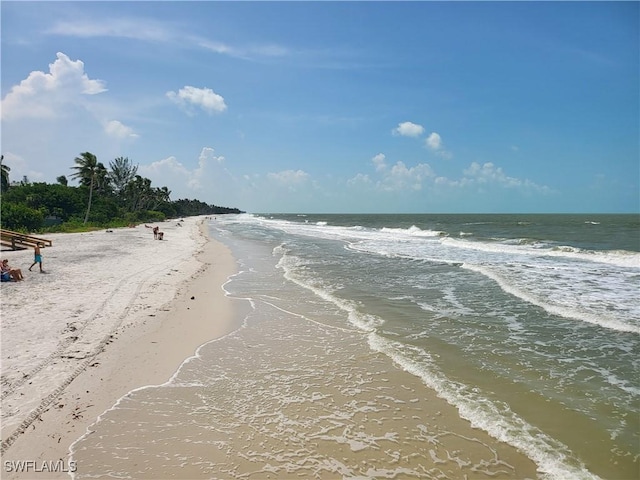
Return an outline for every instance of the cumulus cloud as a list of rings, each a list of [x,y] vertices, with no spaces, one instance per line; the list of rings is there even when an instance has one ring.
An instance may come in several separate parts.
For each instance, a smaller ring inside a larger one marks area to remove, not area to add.
[[[372,181],[370,177],[366,174],[359,173],[354,177],[352,178],[347,180],[347,185],[351,186],[364,185],[371,185]]]
[[[437,132],[433,132],[425,139],[425,144],[429,149],[433,151],[439,156],[449,159],[452,157],[452,154],[446,150],[444,148],[443,142],[441,137]]]
[[[215,156],[215,150],[210,147],[203,147],[198,159],[198,166],[190,173],[190,177],[188,181],[188,186],[195,190],[200,190],[202,187],[203,181],[206,177],[209,164],[220,165],[224,162],[224,156]]]
[[[225,160],[224,156],[219,156],[215,155],[215,150],[210,147],[203,147],[199,156],[199,163],[201,164],[209,162],[214,162],[220,164],[222,164]]]
[[[198,88],[191,86],[185,86],[177,92],[170,91],[165,94],[170,100],[189,113],[193,113],[193,108],[200,108],[210,114],[224,112],[227,108],[223,97],[217,94],[212,90],[208,88]]]
[[[164,159],[152,163],[148,165],[140,165],[138,170],[141,175],[148,176],[161,176],[165,173],[169,173],[171,176],[184,177],[189,177],[189,170],[180,162],[173,155]]]
[[[493,163],[488,162],[481,165],[474,161],[463,173],[467,180],[467,183],[474,183],[480,185],[490,185],[488,184],[498,185],[507,188],[518,188],[539,191],[545,193],[551,192],[549,187],[539,185],[527,179],[521,179],[509,176],[505,174],[501,167],[496,167]]]
[[[147,165],[140,165],[138,170],[141,175],[146,176],[152,180],[155,186],[168,185],[182,185],[186,186],[188,190],[197,191],[202,190],[203,186],[208,184],[215,179],[223,178],[228,179],[231,175],[222,166],[225,160],[223,156],[215,155],[215,150],[210,147],[203,147],[198,157],[197,167],[193,168],[189,168],[172,156],[166,158]],[[178,190],[183,190],[178,187]]]
[[[404,162],[400,161],[390,166],[386,163],[386,156],[381,153],[371,158],[376,172],[373,180],[369,175],[360,173],[348,180],[347,183],[350,186],[362,186],[388,192],[399,192],[409,190],[421,190],[426,182],[435,175],[431,167],[427,164],[418,164],[409,168]]]
[[[428,147],[434,150],[439,150],[442,146],[442,142],[441,137],[438,133],[434,132],[432,132],[428,137],[426,140],[426,143]]]
[[[294,187],[300,185],[304,183],[310,179],[310,175],[302,170],[286,170],[281,172],[273,173],[268,173],[267,178],[283,185],[284,186]]]
[[[419,164],[413,167],[407,167],[401,160],[392,167],[381,183],[383,189],[396,191],[409,189],[414,190],[420,190],[426,180],[434,175],[431,167],[427,164]]]
[[[425,145],[428,149],[435,153],[439,156],[447,159],[452,158],[452,154],[444,148],[444,145],[441,136],[436,132],[432,132],[424,139]],[[400,136],[413,137],[415,138],[420,137],[426,132],[423,126],[408,121],[397,124],[399,125],[392,130],[393,135]]]
[[[441,192],[443,188],[463,189],[471,191],[485,192],[488,188],[517,190],[524,194],[530,194],[534,192],[545,194],[553,192],[549,187],[539,185],[529,180],[509,176],[499,167],[490,162],[482,164],[474,162],[461,172],[459,178],[449,178],[437,174],[428,163],[419,163],[413,166],[409,166],[402,161],[398,161],[394,164],[387,164],[387,160],[384,154],[380,153],[372,158],[372,163],[376,174],[366,174],[360,173],[347,180],[346,184],[351,187],[358,187],[373,191],[377,191],[390,193],[426,190],[437,187]]]
[[[117,120],[113,120],[106,123],[104,127],[105,132],[110,136],[117,139],[134,139],[140,136],[134,132],[132,128],[126,126]]]
[[[490,183],[497,183],[509,187],[517,187],[523,184],[522,180],[512,177],[507,176],[503,171],[501,167],[496,167],[493,163],[488,162],[481,165],[474,161],[468,168],[463,171],[463,174],[467,177],[475,179],[476,182],[481,184]]]
[[[424,128],[420,125],[408,121],[406,122],[399,123],[398,127],[397,127],[391,131],[395,135],[413,137],[420,137],[424,132]]]
[[[372,158],[372,161],[375,167],[376,171],[380,171],[385,169],[387,165],[386,166],[385,160],[386,158],[384,154],[380,153],[378,154]]]
[[[66,54],[58,52],[57,58],[49,67],[49,73],[38,71],[31,72],[28,77],[12,88],[2,101],[2,116],[3,120],[19,118],[54,118],[64,113],[69,105],[84,105],[84,98],[106,91],[104,82],[100,80],[90,79],[84,71],[84,63],[80,60],[72,61]]]
[[[3,164],[8,166],[11,169],[9,173],[9,182],[21,182],[25,176],[30,181],[44,181],[45,177],[42,172],[30,168],[29,163],[24,158],[9,151],[3,152],[4,159]]]

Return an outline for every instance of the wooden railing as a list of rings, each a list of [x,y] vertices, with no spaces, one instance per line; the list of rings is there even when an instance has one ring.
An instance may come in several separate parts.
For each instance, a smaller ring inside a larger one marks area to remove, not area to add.
[[[47,239],[2,229],[0,231],[0,242],[4,245],[9,246],[14,250],[18,249],[31,248],[37,245],[41,247],[52,246],[52,241]]]

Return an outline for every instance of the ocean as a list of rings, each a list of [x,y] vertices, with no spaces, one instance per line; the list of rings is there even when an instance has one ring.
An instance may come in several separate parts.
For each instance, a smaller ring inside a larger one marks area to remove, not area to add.
[[[89,470],[117,478],[324,478],[457,478],[638,479],[640,474],[640,218],[636,215],[391,215],[221,215],[209,222],[211,236],[229,246],[240,268],[223,287],[238,302],[241,325],[235,332],[205,345],[165,385],[134,391],[101,418],[95,432],[75,445],[74,458]],[[76,478],[94,478],[79,472]]]

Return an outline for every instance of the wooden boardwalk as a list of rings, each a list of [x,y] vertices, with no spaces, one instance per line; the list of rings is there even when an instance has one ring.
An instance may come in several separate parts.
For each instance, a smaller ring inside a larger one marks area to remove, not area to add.
[[[31,248],[35,247],[37,245],[41,245],[39,247],[52,246],[52,241],[47,239],[2,229],[0,229],[0,243],[5,246],[11,247],[13,250]]]

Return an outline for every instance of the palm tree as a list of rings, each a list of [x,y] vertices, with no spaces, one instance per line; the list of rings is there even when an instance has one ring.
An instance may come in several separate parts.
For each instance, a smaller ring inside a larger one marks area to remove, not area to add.
[[[128,183],[134,179],[137,173],[138,165],[134,166],[128,158],[129,157],[117,157],[114,161],[109,163],[110,169],[111,171],[109,175],[117,195],[120,195],[124,190]]]
[[[8,189],[9,183],[9,175],[10,167],[7,166],[2,163],[4,157],[2,154],[0,157],[0,164],[1,180],[0,191],[5,191]]]
[[[103,163],[99,162],[97,165],[95,180],[95,187],[97,191],[104,194],[112,191],[111,180],[109,173]]]
[[[129,201],[129,211],[135,212],[136,211],[142,211],[146,209],[149,201],[153,196],[153,192],[151,186],[151,180],[140,176],[141,175],[135,175],[134,179],[127,184],[126,193],[127,200]]]
[[[156,210],[161,204],[166,203],[170,201],[170,197],[171,191],[165,186],[159,188],[153,188],[153,202],[150,207],[151,210]]]
[[[84,220],[84,224],[87,223],[90,211],[94,186],[99,168],[97,157],[93,154],[89,152],[80,153],[80,156],[75,158],[76,166],[71,168],[77,171],[70,177],[79,179],[81,184],[88,185],[89,187],[89,199],[86,214]]]

